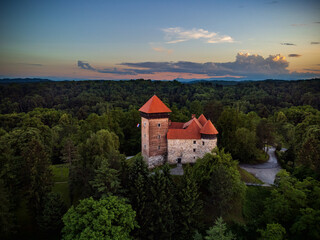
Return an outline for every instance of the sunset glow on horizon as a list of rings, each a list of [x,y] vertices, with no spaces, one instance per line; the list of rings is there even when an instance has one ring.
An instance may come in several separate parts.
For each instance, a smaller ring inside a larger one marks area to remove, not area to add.
[[[320,77],[320,2],[315,0],[254,1],[148,1],[144,0],[138,1],[46,1],[32,0],[19,2],[5,1],[0,11],[0,26],[1,30],[0,47],[0,78],[18,78],[37,77],[57,80],[100,79],[113,80],[141,78],[159,80],[188,79],[250,79],[255,80],[270,79],[300,79]]]

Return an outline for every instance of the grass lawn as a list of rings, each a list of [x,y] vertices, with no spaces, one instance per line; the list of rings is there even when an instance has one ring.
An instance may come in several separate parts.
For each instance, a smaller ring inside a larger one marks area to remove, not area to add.
[[[241,176],[241,180],[247,183],[252,183],[263,184],[263,182],[250,173],[243,169],[238,166],[238,171],[239,171]]]
[[[65,164],[59,164],[55,165],[51,165],[51,169],[53,174],[53,181],[56,182],[64,182],[68,181],[69,171],[69,169],[67,165]]]
[[[51,169],[53,174],[53,178],[54,184],[52,190],[54,192],[56,192],[60,194],[62,199],[69,208],[70,206],[69,186],[68,181],[69,173],[69,169],[67,165],[65,164],[59,164],[57,165],[51,165]]]

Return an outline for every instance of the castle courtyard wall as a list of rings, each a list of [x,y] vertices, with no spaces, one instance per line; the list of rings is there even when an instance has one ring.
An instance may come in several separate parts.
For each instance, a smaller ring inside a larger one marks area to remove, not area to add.
[[[197,159],[198,158],[202,158],[205,154],[206,153],[210,152],[216,147],[217,143],[217,138],[213,138],[215,139],[168,139],[168,155],[167,159],[169,164],[176,164],[178,158],[181,158],[181,162],[182,164],[189,163],[195,163]]]

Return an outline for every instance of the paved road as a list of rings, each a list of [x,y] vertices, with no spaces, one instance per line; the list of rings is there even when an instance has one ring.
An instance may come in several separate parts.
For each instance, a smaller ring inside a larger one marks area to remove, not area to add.
[[[267,150],[267,154],[269,155],[269,159],[267,162],[260,164],[239,164],[240,167],[251,173],[256,177],[262,181],[267,184],[273,184],[275,179],[276,174],[281,170],[281,168],[277,161],[277,159],[275,153],[275,149],[276,148],[272,147]]]

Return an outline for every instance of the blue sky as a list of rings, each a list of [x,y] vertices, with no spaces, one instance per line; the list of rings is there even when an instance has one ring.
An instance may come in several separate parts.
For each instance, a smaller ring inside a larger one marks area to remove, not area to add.
[[[102,1],[98,0],[86,1],[2,1],[0,12],[0,77],[47,77],[53,79],[126,79],[145,78],[169,80],[179,78],[219,78],[260,79],[271,78],[294,79],[316,77],[320,77],[320,2],[311,0],[263,1],[147,1],[140,0],[132,1]]]

